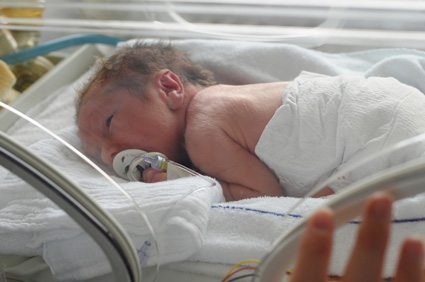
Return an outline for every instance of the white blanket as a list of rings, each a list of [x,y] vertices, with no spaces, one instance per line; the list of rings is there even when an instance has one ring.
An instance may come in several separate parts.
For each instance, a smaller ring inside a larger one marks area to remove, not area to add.
[[[216,189],[206,190],[178,205],[173,204],[200,185],[199,179],[187,179],[151,185],[128,183],[124,186],[144,208],[156,226],[160,243],[165,252],[160,260],[164,262],[180,261],[190,256],[192,260],[235,263],[241,259],[260,257],[268,251],[272,242],[288,226],[294,223],[294,218],[279,215],[295,202],[290,198],[263,198],[231,203],[222,203],[221,193]],[[363,74],[367,76],[394,76],[403,82],[425,91],[425,52],[403,49],[376,50],[343,54],[328,54],[285,44],[275,44],[204,40],[175,41],[176,46],[190,52],[192,58],[213,70],[221,83],[244,83],[293,79],[303,70],[333,75],[342,74]],[[25,184],[9,174],[0,172],[0,253],[43,254],[55,273],[63,279],[87,278],[104,273],[109,268],[102,263],[98,253],[88,246],[89,241],[63,213]],[[95,176],[80,161],[63,151],[61,147],[49,139],[35,143],[31,148],[57,164],[60,159],[63,171],[79,184],[104,207],[117,217],[132,238],[141,255],[149,252],[141,235],[146,230],[125,199],[118,192],[108,190],[108,185],[99,177]],[[74,113],[73,104],[76,85],[80,84],[80,80],[63,89],[58,90],[57,95],[34,107],[32,115],[55,131],[74,125]],[[28,145],[46,137],[19,121],[9,132],[18,140]],[[422,231],[423,221],[400,223],[406,230]],[[323,200],[309,199],[305,202],[307,211],[320,204]],[[415,210],[402,209],[414,217],[422,217],[425,213],[419,208]],[[342,251],[347,251],[344,237],[336,243]],[[182,226],[176,226],[173,219],[184,220]],[[71,127],[69,140],[77,141]],[[175,207],[178,212],[167,213],[169,206]],[[71,245],[71,252],[64,251],[65,244]],[[414,204],[423,202],[420,198],[410,200]],[[342,268],[333,268],[339,274]],[[142,263],[149,264],[143,257]],[[347,236],[353,235],[348,231]]]
[[[135,201],[130,200],[86,164],[82,163],[76,155],[54,140],[45,139],[29,146],[30,150],[55,167],[87,193],[102,207],[112,214],[124,228],[132,240],[137,251],[142,265],[152,265],[184,260],[200,248],[207,225],[211,204],[224,201],[218,182],[215,187],[201,177],[192,177],[159,183],[149,184],[137,182],[125,182],[116,178],[122,187]],[[5,170],[0,170],[1,195],[0,202],[0,253],[6,254],[35,255],[42,255],[46,261],[60,280],[74,281],[88,278],[107,273],[111,270],[103,254],[88,235],[65,213],[49,200],[21,180]],[[133,205],[138,204],[149,220],[154,230],[159,249],[159,255],[156,251],[153,239],[146,224]],[[79,144],[75,126],[65,130],[59,135],[78,148]]]
[[[392,78],[351,76],[345,75],[332,77],[304,72],[289,85],[283,94],[283,104],[275,113],[264,130],[255,149],[257,155],[275,172],[286,195],[297,197],[306,195],[312,188],[329,178],[333,174],[383,149],[425,132],[425,95],[413,87],[403,84]],[[425,145],[421,143],[422,153],[412,150],[412,155],[403,154],[389,160],[385,158],[363,166],[341,179],[340,183],[332,183],[331,188],[340,189],[349,184],[379,171],[425,154]]]

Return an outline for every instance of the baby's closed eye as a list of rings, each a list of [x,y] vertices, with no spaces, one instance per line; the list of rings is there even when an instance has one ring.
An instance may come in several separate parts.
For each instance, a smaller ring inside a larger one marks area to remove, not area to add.
[[[108,129],[109,129],[111,125],[113,117],[113,115],[111,115],[106,119],[105,124]]]

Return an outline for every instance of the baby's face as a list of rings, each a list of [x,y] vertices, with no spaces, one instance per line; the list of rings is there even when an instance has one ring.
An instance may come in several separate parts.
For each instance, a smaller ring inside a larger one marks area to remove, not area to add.
[[[181,161],[182,154],[181,133],[175,117],[162,100],[157,97],[156,88],[150,84],[146,84],[145,91],[149,98],[143,99],[129,92],[123,88],[118,88],[111,85],[100,86],[94,85],[88,89],[81,106],[77,123],[82,144],[86,153],[107,165],[111,167],[114,156],[120,151],[131,148],[143,150],[149,152],[161,152],[171,159],[177,161]]]

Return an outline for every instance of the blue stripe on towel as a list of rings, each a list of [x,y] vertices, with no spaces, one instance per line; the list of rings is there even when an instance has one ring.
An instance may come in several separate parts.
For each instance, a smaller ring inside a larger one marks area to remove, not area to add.
[[[276,216],[281,217],[290,216],[288,217],[299,218],[303,218],[303,216],[298,214],[288,214],[268,211],[251,208],[243,207],[231,206],[225,205],[227,206],[221,205],[214,205],[210,206],[213,208],[217,208],[234,210],[238,210],[252,212],[263,214],[267,214]]]
[[[303,216],[299,214],[288,214],[282,213],[263,210],[253,208],[224,205],[212,205],[211,208],[216,209],[220,209],[235,210],[244,211],[262,214],[270,215],[274,216],[283,217],[287,216],[293,218],[303,218]],[[418,218],[396,219],[392,220],[392,223],[406,223],[421,222],[425,221],[425,217],[418,217]],[[348,223],[354,224],[358,224],[361,222],[357,220],[353,220]]]

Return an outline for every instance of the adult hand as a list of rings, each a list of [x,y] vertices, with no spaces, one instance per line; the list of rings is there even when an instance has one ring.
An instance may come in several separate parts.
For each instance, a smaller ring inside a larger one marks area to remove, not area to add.
[[[344,282],[376,282],[381,281],[383,262],[390,231],[392,199],[388,194],[378,193],[369,198],[364,208],[362,222],[359,229],[354,249],[348,262],[342,280]],[[291,282],[323,282],[328,281],[328,271],[334,228],[333,213],[328,209],[321,209],[312,216],[300,244],[299,253],[292,277]],[[424,245],[421,239],[415,238],[407,238],[401,248],[396,272],[394,276],[394,282],[424,282]]]

